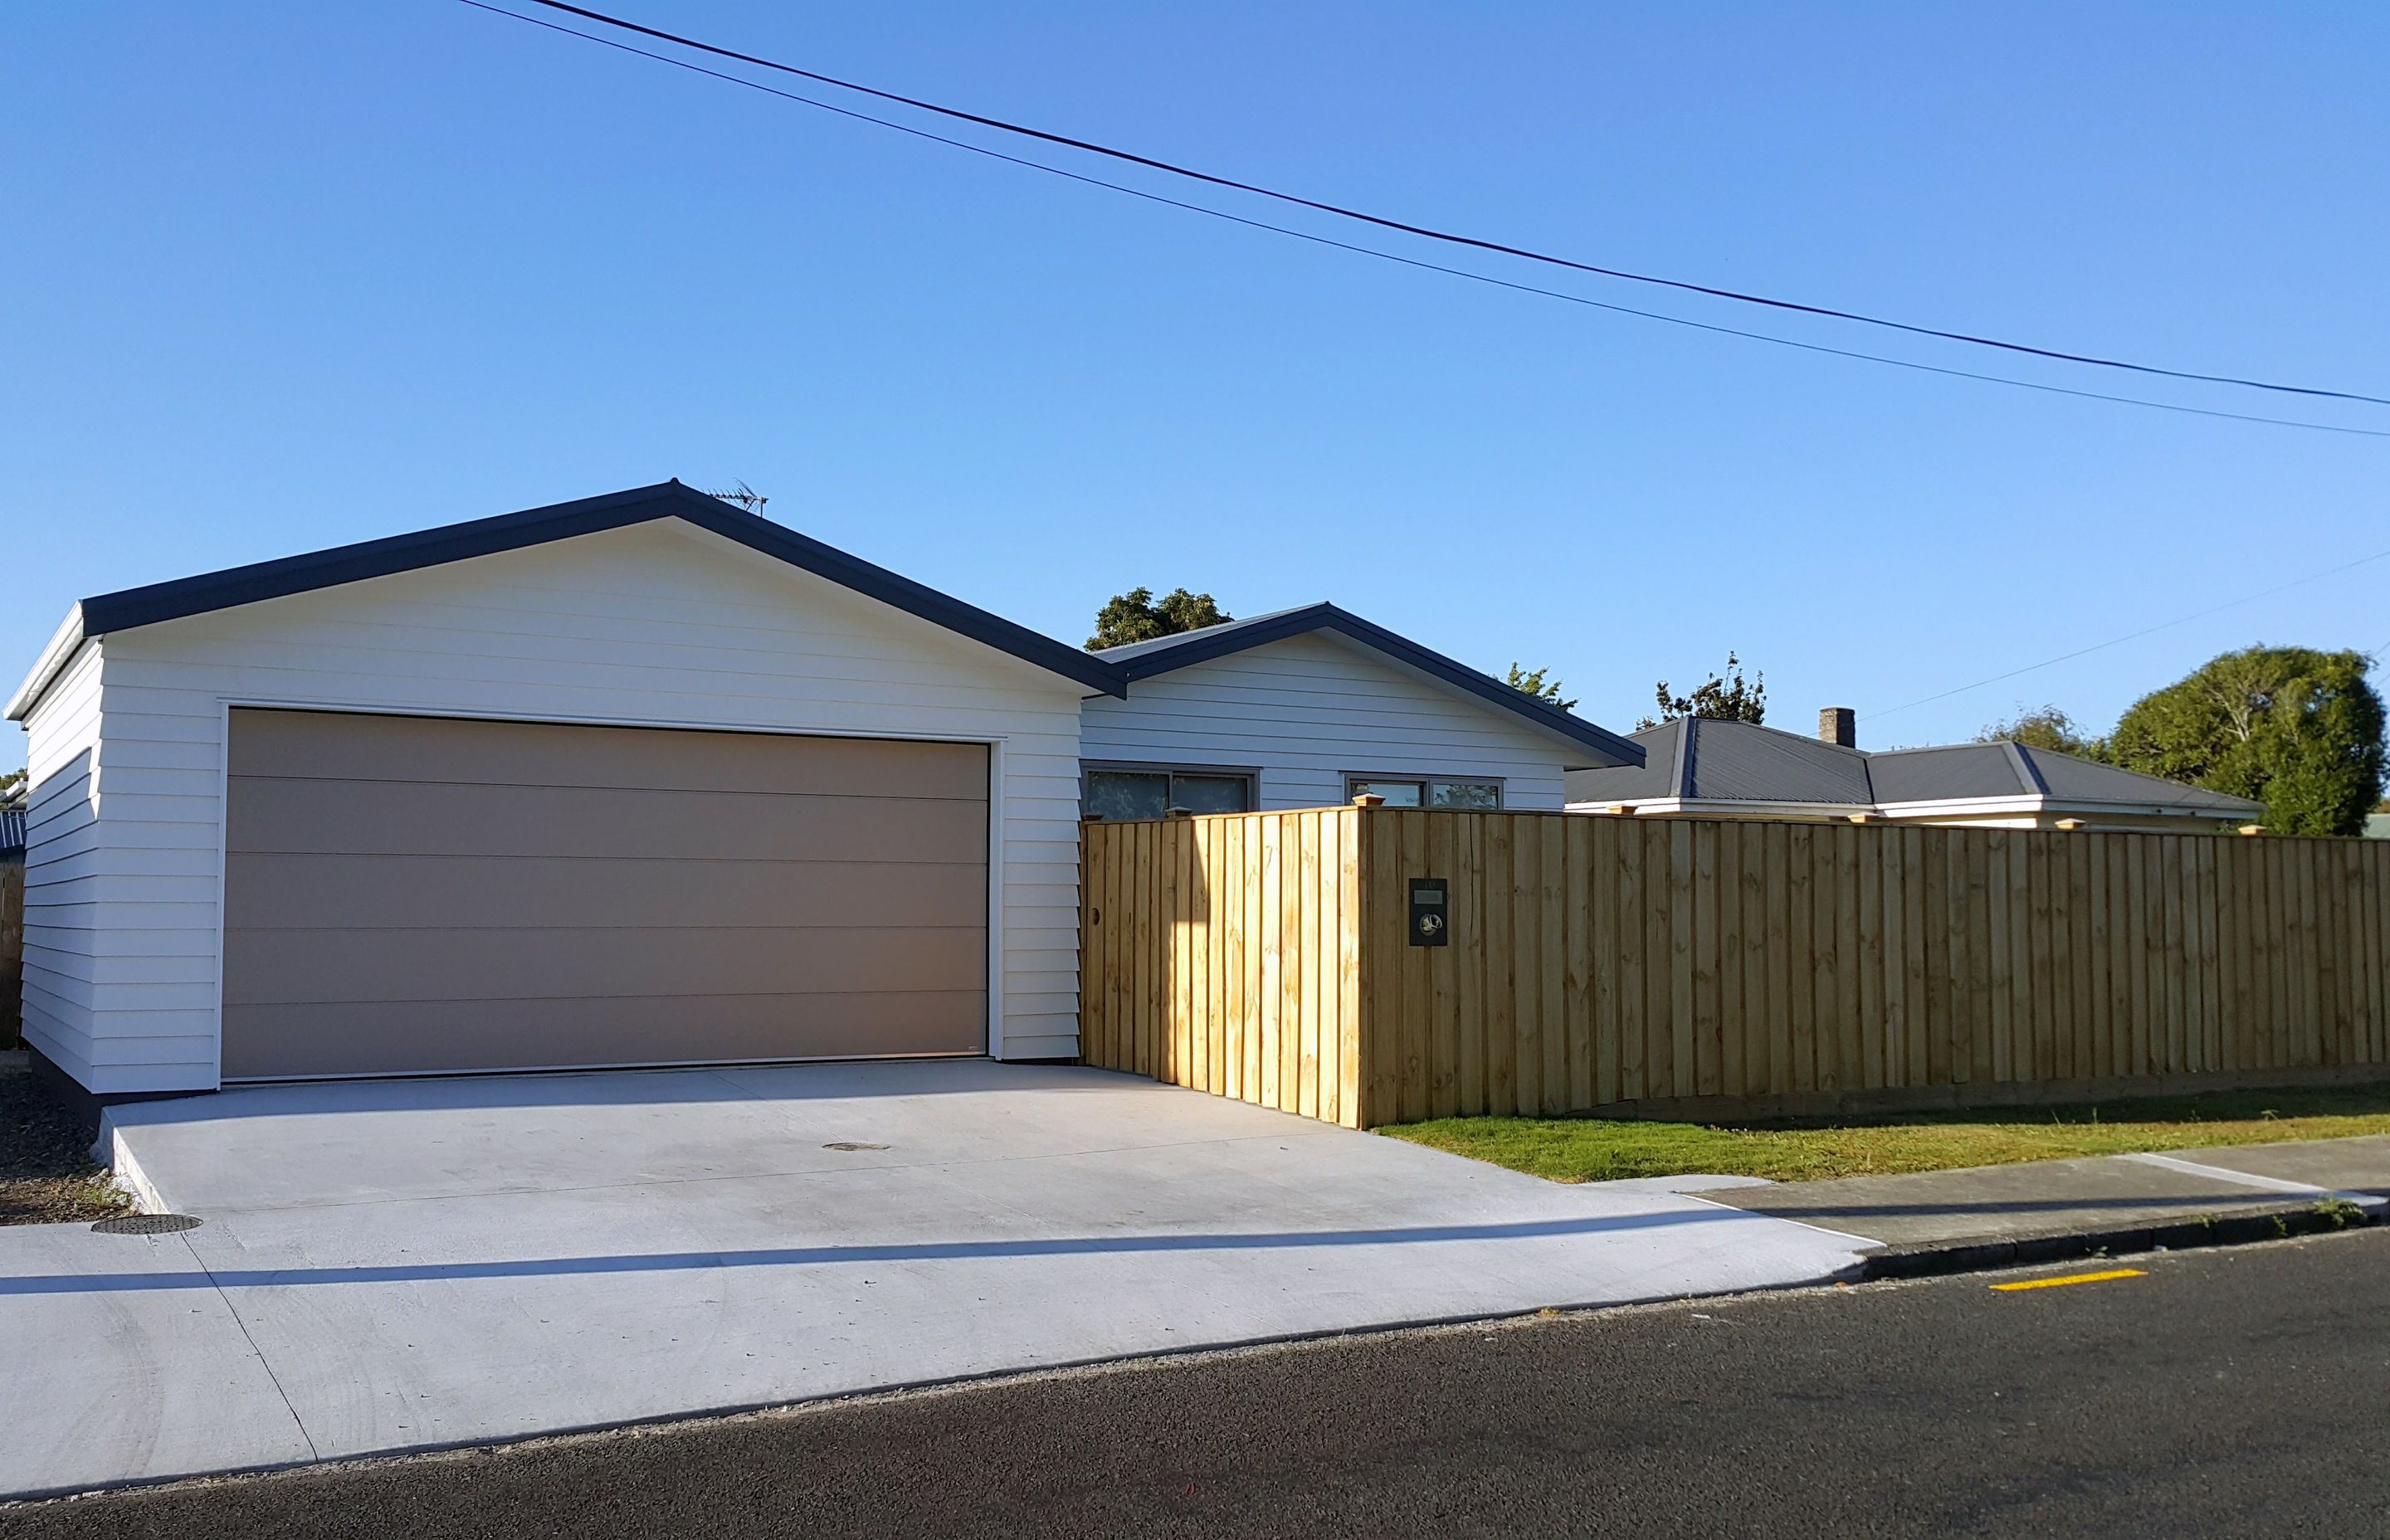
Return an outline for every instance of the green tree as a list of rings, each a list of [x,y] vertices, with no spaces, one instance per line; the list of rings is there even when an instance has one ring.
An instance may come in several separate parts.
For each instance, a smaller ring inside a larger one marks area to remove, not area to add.
[[[2143,698],[2126,712],[2109,744],[2113,762],[2125,767],[2264,802],[2266,828],[2280,834],[2353,835],[2362,832],[2366,812],[2383,793],[2384,711],[2383,701],[2365,678],[2370,660],[2359,652],[2256,646],[2217,657],[2186,678]]]
[[[1561,683],[1556,678],[1547,678],[1548,670],[1541,668],[1531,671],[1523,670],[1515,661],[1510,667],[1506,681],[1510,687],[1563,711],[1573,711],[1577,704],[1577,700],[1561,699]]]
[[[22,769],[0,774],[0,811],[19,811],[25,807],[27,796],[27,772]]]
[[[1224,622],[1233,618],[1222,610],[1209,594],[1193,594],[1182,586],[1156,600],[1150,589],[1140,586],[1111,599],[1098,612],[1095,635],[1084,645],[1090,651],[1146,641]]]
[[[1660,712],[1659,718],[1645,718],[1638,724],[1638,732],[1686,716],[1746,722],[1754,725],[1763,724],[1766,706],[1764,672],[1745,680],[1739,657],[1729,650],[1724,674],[1714,673],[1687,697],[1675,694],[1666,679],[1657,682],[1655,694]]]
[[[2106,758],[2106,742],[2084,732],[2066,712],[2051,703],[2037,708],[2021,709],[2013,718],[1985,725],[1973,741],[1981,743],[2014,741],[2024,746],[2096,760]]]

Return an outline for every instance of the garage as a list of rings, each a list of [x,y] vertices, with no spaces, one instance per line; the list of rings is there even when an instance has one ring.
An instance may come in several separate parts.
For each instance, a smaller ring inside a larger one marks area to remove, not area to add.
[[[237,708],[228,712],[221,1075],[233,1080],[984,1053],[989,1014],[989,751],[985,744],[507,721],[344,712]]]
[[[1080,712],[1086,696],[1126,691],[1116,665],[673,481],[91,596],[74,604],[2,713],[25,725],[36,815],[29,821],[23,1035],[42,1072],[98,1099],[212,1090],[238,1080],[944,1055],[1064,1060],[1077,1054]]]

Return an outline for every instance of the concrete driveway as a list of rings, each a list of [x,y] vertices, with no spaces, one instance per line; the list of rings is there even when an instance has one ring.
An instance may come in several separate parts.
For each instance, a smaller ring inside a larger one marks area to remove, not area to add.
[[[0,1230],[0,1309],[9,1369],[0,1385],[0,1492],[16,1495],[477,1442],[1175,1350],[1407,1323],[1816,1281],[1845,1271],[1866,1242],[1636,1183],[1565,1187],[1426,1149],[1103,1072],[949,1061],[261,1087],[119,1110],[110,1122],[121,1169],[158,1206],[204,1220],[181,1235],[122,1238],[61,1225]]]

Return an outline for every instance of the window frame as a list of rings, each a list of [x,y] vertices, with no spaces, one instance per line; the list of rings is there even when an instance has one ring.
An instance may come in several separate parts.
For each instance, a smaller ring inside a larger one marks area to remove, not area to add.
[[[1212,765],[1197,764],[1083,760],[1080,764],[1081,773],[1080,793],[1082,817],[1086,816],[1089,801],[1089,777],[1097,773],[1159,775],[1175,777],[1184,776],[1242,779],[1246,789],[1246,814],[1258,811],[1259,768],[1238,765]],[[1165,808],[1174,805],[1165,791]],[[1239,815],[1201,815],[1207,816],[1227,816]]]
[[[1345,801],[1349,803],[1368,783],[1392,783],[1417,786],[1420,789],[1420,802],[1414,810],[1431,812],[1485,811],[1503,811],[1507,809],[1507,779],[1501,776],[1475,775],[1351,772],[1344,773]],[[1438,783],[1491,786],[1496,791],[1496,803],[1490,808],[1457,808],[1433,804],[1429,800],[1431,787]]]

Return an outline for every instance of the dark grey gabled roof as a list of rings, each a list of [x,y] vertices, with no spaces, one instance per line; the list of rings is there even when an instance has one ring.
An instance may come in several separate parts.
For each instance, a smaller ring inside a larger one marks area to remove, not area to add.
[[[1117,668],[1067,645],[688,487],[675,481],[101,595],[83,600],[45,660],[10,704],[8,717],[21,719],[84,638],[242,605],[669,518],[687,521],[1104,693],[1123,696],[1126,681]]]
[[[1309,630],[1333,631],[1579,745],[1602,764],[1638,764],[1641,752],[1633,743],[1331,605],[1315,605],[1094,654],[1073,648],[673,481],[658,484],[96,596],[79,603],[7,708],[6,716],[21,721],[87,637],[667,518],[679,519],[1109,695],[1124,697],[1132,681]]]
[[[1669,800],[1864,810],[1899,804],[2040,796],[2054,804],[2149,808],[2228,818],[2251,816],[2263,811],[2257,802],[2009,741],[1870,752],[1738,721],[1681,718],[1633,735],[1648,757],[1642,770],[1580,770],[1566,776],[1566,799],[1572,804],[1607,805]]]
[[[1498,708],[1515,713],[1538,727],[1580,745],[1608,765],[1638,766],[1644,756],[1639,745],[1329,603],[1323,602],[1106,649],[1093,655],[1116,667],[1132,682],[1306,633],[1331,632]]]

